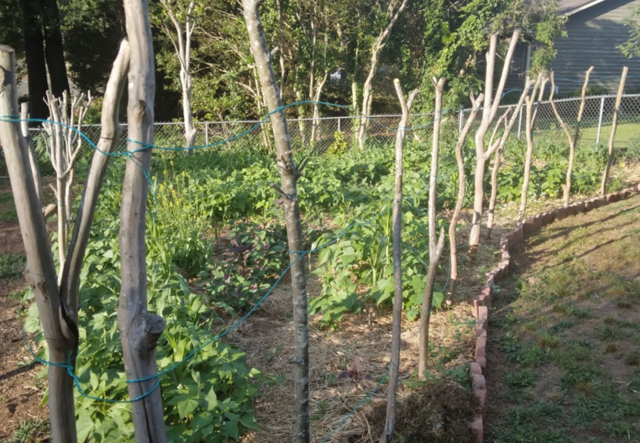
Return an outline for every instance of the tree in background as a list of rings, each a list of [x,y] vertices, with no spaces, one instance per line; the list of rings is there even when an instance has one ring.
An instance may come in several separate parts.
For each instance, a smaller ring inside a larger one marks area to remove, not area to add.
[[[31,105],[31,115],[35,118],[45,118],[49,113],[44,101],[48,87],[47,76],[48,71],[52,91],[55,96],[61,96],[64,91],[69,91],[69,84],[67,76],[61,30],[61,22],[60,13],[56,0],[20,0],[20,4],[28,78],[29,94]]]

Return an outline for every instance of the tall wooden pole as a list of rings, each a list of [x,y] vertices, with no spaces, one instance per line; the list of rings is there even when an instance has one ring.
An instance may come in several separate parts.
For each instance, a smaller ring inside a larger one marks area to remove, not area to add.
[[[428,212],[429,236],[429,263],[421,309],[421,328],[419,336],[419,377],[424,378],[424,374],[427,369],[430,313],[432,306],[433,290],[438,263],[443,252],[445,236],[443,227],[436,243],[436,195],[439,153],[440,131],[442,116],[442,97],[445,78],[437,79],[432,79],[435,89],[436,96],[435,101],[433,139],[432,146]]]
[[[5,116],[17,116],[19,112],[17,97],[15,55],[14,50],[6,46],[0,46],[0,113],[4,118],[0,119],[0,144],[2,145],[9,175],[16,209],[27,258],[26,278],[34,293],[44,334],[49,350],[49,360],[54,363],[73,364],[78,342],[78,333],[77,322],[63,303],[58,290],[56,270],[54,265],[46,226],[28,155],[28,147],[21,131],[19,122],[8,122]],[[56,442],[73,443],[77,442],[73,391],[74,384],[65,367],[50,365],[48,369],[49,404],[52,439]]]
[[[614,155],[614,144],[617,127],[617,122],[620,111],[621,102],[628,71],[628,67],[624,66],[623,69],[618,91],[616,99],[609,142],[608,149],[608,160],[603,174],[600,192],[602,196],[606,194],[607,182]]]
[[[242,0],[244,15],[250,42],[250,47],[255,63],[265,99],[271,115],[271,124],[275,140],[277,165],[280,173],[282,191],[284,195],[284,214],[288,240],[289,258],[292,264],[291,269],[293,307],[294,357],[293,362],[296,422],[294,439],[298,443],[306,443],[310,442],[309,421],[309,364],[308,341],[308,312],[306,278],[304,260],[296,251],[302,251],[302,232],[297,187],[297,182],[301,173],[294,162],[285,113],[280,109],[282,105],[278,88],[278,83],[273,70],[270,53],[267,44],[258,9],[260,0]]]
[[[402,254],[402,223],[403,169],[403,145],[405,133],[409,118],[409,106],[405,98],[400,81],[395,79],[394,84],[401,107],[402,115],[396,135],[395,148],[395,188],[392,218],[393,222],[392,241],[394,288],[393,320],[392,331],[392,343],[386,420],[383,434],[380,439],[380,443],[386,443],[392,440],[396,417],[397,389],[399,377],[399,371],[401,344],[403,291],[401,258]],[[415,89],[409,98],[410,104],[419,91]]]
[[[119,241],[120,245],[122,281],[118,311],[118,322],[122,342],[126,376],[129,380],[150,378],[157,374],[155,346],[166,325],[162,317],[147,312],[147,289],[145,227],[148,185],[144,172],[150,170],[152,149],[139,150],[153,144],[154,99],[155,87],[155,68],[147,0],[124,0],[127,36],[129,41],[131,54],[128,78],[129,82],[127,115],[129,141],[127,145],[128,151],[137,151],[127,160],[123,186]],[[131,404],[136,443],[162,443],[167,442],[160,389],[158,386],[152,393]],[[137,398],[151,391],[158,381],[154,377],[144,381],[128,384],[129,398]]]

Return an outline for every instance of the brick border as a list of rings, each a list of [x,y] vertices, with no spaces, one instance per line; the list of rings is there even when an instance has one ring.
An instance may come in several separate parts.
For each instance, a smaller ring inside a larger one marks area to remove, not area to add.
[[[487,393],[486,382],[483,372],[487,365],[486,356],[487,330],[491,300],[494,295],[493,286],[502,282],[508,274],[510,265],[510,248],[519,244],[524,240],[526,235],[556,221],[575,215],[588,212],[594,209],[629,198],[640,191],[640,184],[617,192],[575,203],[568,206],[554,209],[526,219],[515,227],[515,229],[502,236],[500,242],[501,261],[487,276],[487,281],[483,286],[479,295],[472,299],[472,314],[476,319],[476,341],[474,359],[470,366],[470,373],[473,391],[479,400],[479,405],[474,418],[470,425],[473,432],[473,443],[484,443],[484,418],[487,408]]]

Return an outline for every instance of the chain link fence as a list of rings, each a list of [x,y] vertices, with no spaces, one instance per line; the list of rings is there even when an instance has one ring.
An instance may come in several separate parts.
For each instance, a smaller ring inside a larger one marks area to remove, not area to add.
[[[312,150],[320,154],[333,149],[345,149],[351,146],[357,146],[357,135],[361,126],[365,124],[366,144],[388,145],[394,142],[401,115],[377,115],[368,117],[352,116],[288,119],[293,152]],[[196,147],[209,147],[219,149],[233,149],[240,146],[254,147],[259,146],[273,149],[274,143],[269,120],[263,122],[249,121],[196,122]],[[611,131],[616,97],[611,95],[599,95],[586,98],[580,133],[580,145],[607,144]],[[640,149],[640,94],[628,94],[623,96],[615,139],[615,147],[623,149]],[[158,123],[154,127],[155,145],[159,147],[180,149],[185,146],[184,125],[180,122]],[[537,107],[534,129],[536,134],[545,134],[556,139],[561,143],[565,143],[564,135],[559,132],[561,128],[548,101],[541,101]],[[410,118],[408,137],[423,141],[431,139],[434,115],[430,114],[413,114]],[[580,104],[580,97],[555,100],[559,114],[572,131],[575,127]],[[470,113],[470,109],[448,110],[443,114],[443,122],[460,131]],[[31,129],[31,141],[39,157],[46,156],[45,141],[46,134],[41,129]],[[526,111],[522,108],[512,130],[513,137],[525,139]],[[96,144],[100,136],[101,125],[83,125],[82,130],[87,138]],[[127,126],[123,123],[121,136],[115,150],[121,152],[126,150]],[[516,105],[504,105],[499,107],[495,122],[505,112]],[[86,142],[82,155],[88,159],[94,152]],[[481,110],[472,127],[471,134],[480,122]]]

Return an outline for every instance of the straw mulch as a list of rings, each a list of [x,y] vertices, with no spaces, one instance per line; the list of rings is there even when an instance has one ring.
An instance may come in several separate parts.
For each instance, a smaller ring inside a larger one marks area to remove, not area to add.
[[[345,318],[337,329],[324,328],[317,317],[310,319],[310,405],[312,442],[321,443],[353,408],[372,391],[388,370],[391,338],[391,310],[368,307],[363,313]],[[249,433],[242,438],[242,442],[277,443],[293,441],[294,413],[293,377],[290,369],[293,356],[293,346],[290,287],[283,281],[265,303],[234,332],[226,338],[227,342],[246,352],[249,365],[258,369],[273,382],[262,384],[255,404],[257,421],[263,430]],[[445,366],[456,367],[471,360],[474,344],[473,321],[467,304],[432,314],[430,334],[434,350],[431,355],[441,357],[446,353]],[[376,426],[364,412],[368,407],[363,407],[350,417],[326,442],[377,442],[380,436]],[[419,322],[409,322],[404,319],[403,325],[400,373],[401,381],[415,381],[418,358],[418,336]],[[362,371],[371,377],[356,384],[352,378],[340,379],[339,373],[346,370],[355,357],[360,357]],[[317,280],[310,279],[308,288],[310,298],[319,293],[321,288]],[[371,398],[372,403],[386,399],[386,382]],[[401,382],[398,400],[410,399],[411,390]]]

